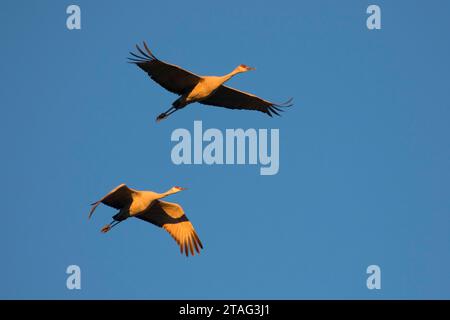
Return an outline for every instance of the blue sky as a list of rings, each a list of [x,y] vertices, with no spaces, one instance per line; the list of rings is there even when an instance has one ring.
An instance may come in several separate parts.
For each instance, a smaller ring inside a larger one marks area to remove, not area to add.
[[[0,13],[1,58],[0,63],[1,147],[0,169],[3,212],[0,227],[0,298],[122,299],[239,298],[295,299],[312,298],[339,299],[450,298],[450,164],[450,89],[448,1],[310,1],[181,1],[177,3],[166,1],[3,1]],[[277,119],[254,112],[233,111],[193,104],[157,125],[153,119],[177,98],[150,81],[141,70],[125,62],[129,51],[142,40],[147,41],[157,57],[201,74],[223,75],[242,63],[257,67],[257,71],[237,76],[228,84],[278,102],[294,96],[296,105]],[[194,120],[202,120],[204,128],[278,128],[280,132],[280,172],[273,176],[260,176],[257,166],[175,166],[170,159],[172,131],[178,127],[192,130]],[[175,243],[163,230],[133,218],[105,235],[98,232],[116,211],[102,206],[88,222],[89,204],[123,181],[136,188],[163,191],[176,184],[190,189],[167,200],[180,203],[195,226],[206,248],[201,255],[187,259],[180,255]],[[66,30],[66,7],[73,2],[82,8],[82,30]],[[366,28],[366,7],[375,2],[382,10],[382,30],[370,31]],[[382,290],[367,290],[366,268],[373,263],[382,267]],[[82,290],[67,290],[65,267],[73,264],[81,266]]]

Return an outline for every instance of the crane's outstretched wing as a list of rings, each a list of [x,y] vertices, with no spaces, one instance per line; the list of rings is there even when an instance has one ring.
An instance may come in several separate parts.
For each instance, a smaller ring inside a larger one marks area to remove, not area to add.
[[[112,207],[116,209],[120,209],[125,207],[131,204],[132,200],[132,195],[135,191],[135,190],[128,188],[125,184],[121,184],[115,188],[106,195],[100,200],[92,204],[92,207],[89,214],[89,219],[97,207],[101,203],[102,203],[108,206]]]
[[[135,217],[163,228],[171,235],[180,247],[180,251],[188,256],[190,251],[191,255],[195,255],[194,248],[197,253],[200,253],[200,249],[204,248],[192,224],[185,215],[181,206],[175,203],[166,202],[157,199],[149,208]]]
[[[252,94],[234,89],[224,85],[221,85],[216,91],[207,98],[199,102],[202,104],[227,108],[232,109],[237,109],[256,110],[267,114],[272,117],[272,114],[281,115],[277,112],[285,111],[281,107],[288,107],[292,106],[292,98],[282,104],[278,104],[264,100]]]
[[[145,53],[137,44],[136,47],[140,55],[130,52],[133,57],[128,58],[130,63],[134,63],[143,70],[156,82],[164,88],[169,91],[176,94],[181,95],[189,93],[196,86],[200,79],[200,77],[175,65],[164,62],[156,58],[148,48],[147,44],[144,42]]]

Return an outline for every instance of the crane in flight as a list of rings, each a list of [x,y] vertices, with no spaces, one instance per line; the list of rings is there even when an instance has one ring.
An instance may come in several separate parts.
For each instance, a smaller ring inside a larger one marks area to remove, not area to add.
[[[183,69],[177,65],[170,64],[156,58],[150,50],[145,42],[143,42],[144,51],[136,44],[137,53],[129,52],[134,57],[129,57],[129,62],[135,64],[144,71],[157,83],[167,90],[180,96],[172,103],[172,107],[159,115],[156,119],[157,122],[167,118],[171,114],[189,104],[196,102],[206,105],[221,107],[232,109],[256,110],[264,113],[272,117],[273,114],[280,115],[282,108],[292,106],[292,98],[281,104],[274,103],[263,99],[255,95],[232,88],[224,85],[224,83],[237,74],[253,70],[254,68],[242,64],[238,66],[231,72],[223,76],[200,76]]]
[[[89,219],[97,207],[102,203],[106,205],[119,210],[119,212],[112,217],[113,221],[102,228],[101,230],[104,234],[121,222],[131,217],[135,217],[153,224],[166,230],[174,239],[180,247],[181,253],[195,255],[194,249],[199,254],[203,246],[192,224],[185,215],[184,211],[180,205],[160,200],[160,199],[179,192],[186,189],[177,186],[173,187],[167,191],[162,193],[158,193],[150,191],[140,191],[129,188],[123,183],[111,191],[100,200],[93,203],[89,215]]]

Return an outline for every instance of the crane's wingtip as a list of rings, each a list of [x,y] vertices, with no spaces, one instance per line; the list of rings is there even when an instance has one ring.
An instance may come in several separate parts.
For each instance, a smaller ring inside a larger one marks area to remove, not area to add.
[[[153,59],[146,57],[148,56],[140,56],[130,51],[129,53],[133,56],[132,57],[128,57],[128,59],[134,62],[139,63],[145,63],[150,61]]]
[[[157,59],[151,51],[147,45],[147,44],[144,40],[143,43],[144,47],[147,52],[153,59]]]
[[[293,100],[295,99],[292,97],[290,98],[286,101],[283,103],[279,104],[275,104],[275,106],[280,107],[290,107],[294,105]]]
[[[293,98],[290,98],[290,99],[283,103],[273,103],[270,107],[269,105],[268,112],[270,115],[270,111],[271,112],[279,116],[282,116],[277,112],[282,112],[286,111],[281,108],[288,108],[292,106],[293,106]]]
[[[90,211],[88,216],[88,220],[90,219],[98,205],[102,202],[100,201],[98,201],[91,204],[91,206],[93,206]]]
[[[128,52],[134,57],[130,57],[127,59],[129,59],[136,62],[137,63],[147,63],[156,60],[156,58],[148,49],[147,51],[148,48],[144,49],[148,52],[148,54],[143,50],[136,44],[135,46],[138,52],[138,54],[131,52],[132,51]]]
[[[272,106],[270,110],[271,112],[278,116],[279,116],[281,115],[277,112],[277,108],[276,110],[275,107]]]

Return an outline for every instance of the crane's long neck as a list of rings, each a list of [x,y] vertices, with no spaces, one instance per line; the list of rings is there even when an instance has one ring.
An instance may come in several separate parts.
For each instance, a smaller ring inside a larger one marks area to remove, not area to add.
[[[222,83],[224,83],[230,79],[235,75],[242,72],[243,71],[240,71],[236,69],[231,72],[221,77]]]
[[[174,191],[171,189],[170,189],[167,191],[159,194],[159,199],[164,198],[168,196],[176,193],[176,191]]]

